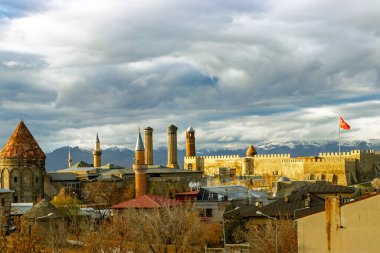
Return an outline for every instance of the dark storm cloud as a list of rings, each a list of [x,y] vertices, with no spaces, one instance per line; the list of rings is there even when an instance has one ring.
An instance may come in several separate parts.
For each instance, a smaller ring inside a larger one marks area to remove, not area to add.
[[[347,1],[322,2],[318,1],[220,1],[216,2],[206,1],[116,1],[112,3],[84,1],[49,2],[44,6],[31,7],[24,4],[7,2],[1,6],[13,11],[12,18],[0,27],[0,82],[5,85],[0,87],[4,127],[12,128],[10,115],[25,114],[37,128],[37,134],[44,136],[44,145],[51,146],[74,143],[87,145],[85,139],[92,141],[94,132],[102,132],[109,145],[131,145],[138,125],[150,125],[156,129],[158,146],[166,144],[165,131],[167,124],[177,124],[182,132],[190,122],[196,129],[201,145],[232,145],[257,141],[330,138],[334,136],[336,114],[340,112],[361,130],[350,132],[352,138],[366,138],[371,135],[378,139],[378,131],[368,127],[369,122],[380,118],[380,113],[374,109],[380,100],[380,72],[379,3]]]

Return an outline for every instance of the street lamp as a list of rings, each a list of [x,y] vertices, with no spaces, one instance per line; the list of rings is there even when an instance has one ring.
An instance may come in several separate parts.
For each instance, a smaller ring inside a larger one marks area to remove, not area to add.
[[[275,243],[276,253],[278,253],[278,222],[277,218],[264,214],[260,211],[256,211],[256,214],[264,216],[271,219],[275,220],[275,224],[276,228],[275,226],[276,231],[275,236]]]
[[[225,228],[224,215],[230,213],[239,209],[241,207],[237,207],[229,211],[225,212],[224,213],[222,216],[223,232],[223,236],[224,252],[226,253],[226,239]]]

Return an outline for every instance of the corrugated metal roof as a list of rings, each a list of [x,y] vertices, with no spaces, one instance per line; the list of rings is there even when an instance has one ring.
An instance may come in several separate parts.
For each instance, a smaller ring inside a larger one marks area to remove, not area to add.
[[[26,213],[28,211],[33,207],[33,203],[11,203],[11,215],[22,215]]]
[[[51,172],[46,174],[51,177],[52,181],[76,181],[78,175],[74,173],[61,173]]]

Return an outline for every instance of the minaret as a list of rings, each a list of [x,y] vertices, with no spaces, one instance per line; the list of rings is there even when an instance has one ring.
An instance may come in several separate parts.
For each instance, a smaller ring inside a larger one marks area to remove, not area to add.
[[[172,168],[179,168],[179,166],[177,162],[177,127],[173,125],[170,125],[168,128],[168,160],[167,167]]]
[[[144,129],[144,134],[145,152],[145,164],[148,165],[153,165],[153,138],[152,140],[153,129],[150,127],[148,127]]]
[[[190,125],[186,131],[186,157],[195,156],[196,156],[195,143],[195,132],[194,130]]]
[[[68,160],[68,166],[69,168],[72,167],[72,163],[71,150],[69,146]]]
[[[101,156],[102,152],[100,148],[100,143],[99,138],[97,133],[96,138],[96,140],[94,149],[93,154],[93,166],[96,167],[101,167]]]
[[[146,194],[146,176],[147,166],[145,163],[145,159],[144,154],[145,152],[143,143],[140,131],[140,129],[139,128],[138,135],[138,136],[135,149],[135,162],[133,165],[133,169],[135,173],[135,186],[136,198],[142,196]]]

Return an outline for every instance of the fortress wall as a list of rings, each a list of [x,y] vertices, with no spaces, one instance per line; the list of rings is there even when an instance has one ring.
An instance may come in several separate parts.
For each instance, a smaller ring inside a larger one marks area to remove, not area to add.
[[[209,175],[213,175],[222,167],[230,167],[228,168],[233,169],[237,170],[235,175],[242,175],[242,169],[243,159],[236,155],[237,156],[209,156],[202,159],[203,161],[204,174]]]
[[[254,163],[253,170],[255,175],[261,175],[268,174],[272,175],[273,173],[278,175],[282,175],[282,164],[281,164],[283,160],[287,160],[286,157],[288,157],[288,156],[282,156],[278,155],[280,156],[266,157],[254,156]],[[288,159],[290,159],[290,154],[289,157]]]
[[[261,155],[255,155],[254,158],[257,159],[266,159],[270,158],[268,159],[277,158],[289,158],[292,156],[289,154],[263,154]]]
[[[305,175],[324,175],[326,180],[331,181],[340,185],[348,185],[352,183],[356,177],[355,168],[355,159],[346,159],[348,160],[343,159],[339,161],[339,159],[327,159],[323,161],[305,162],[304,165],[304,171]],[[332,178],[336,175],[336,179]]]
[[[345,157],[349,158],[360,159],[360,156],[363,154],[375,154],[375,151],[373,150],[352,150],[349,152],[341,152],[341,157]],[[326,153],[319,153],[318,157],[339,157],[339,152],[328,152]]]
[[[360,160],[358,161],[357,168],[359,176],[362,180],[365,179],[371,179],[375,177],[375,167],[380,167],[380,154],[374,151],[375,152],[364,152],[360,153]]]
[[[304,180],[304,163],[301,161],[295,162],[297,161],[291,161],[293,162],[288,162],[282,163],[282,176],[297,180]]]

